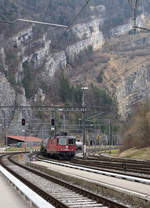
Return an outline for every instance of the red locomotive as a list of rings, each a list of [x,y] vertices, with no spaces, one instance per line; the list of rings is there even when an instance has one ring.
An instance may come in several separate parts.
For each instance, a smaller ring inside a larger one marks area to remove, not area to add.
[[[43,155],[47,155],[55,158],[64,159],[71,159],[75,156],[76,148],[76,141],[75,137],[71,136],[66,136],[66,135],[64,136],[56,136],[43,140],[41,146],[41,150],[40,150]]]

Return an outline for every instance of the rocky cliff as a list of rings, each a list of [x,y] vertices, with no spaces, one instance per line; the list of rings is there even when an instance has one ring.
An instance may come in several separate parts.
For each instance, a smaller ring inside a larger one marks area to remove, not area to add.
[[[104,88],[113,96],[117,98],[119,111],[122,118],[126,118],[131,111],[134,104],[148,96],[149,82],[149,65],[148,61],[149,57],[149,38],[148,34],[140,33],[136,35],[131,35],[127,34],[131,27],[130,9],[127,3],[117,0],[113,3],[109,0],[105,1],[95,1],[89,4],[85,10],[74,23],[69,31],[65,32],[61,30],[51,29],[33,24],[21,23],[16,23],[13,25],[0,24],[1,29],[0,34],[0,68],[1,74],[0,78],[1,82],[1,105],[25,105],[40,104],[51,103],[47,95],[47,89],[54,78],[56,73],[63,70],[69,71],[70,79],[74,84],[81,83],[86,78],[86,84],[93,83],[99,87]],[[32,1],[25,0],[20,2],[16,0],[12,2],[11,0],[6,1],[0,0],[1,21],[10,21],[19,18],[36,19],[61,24],[68,25],[72,17],[76,15],[84,4],[80,1],[67,1],[63,0],[45,1],[40,0]],[[141,6],[138,9],[138,24],[141,26],[149,26],[149,15],[145,13],[143,17]],[[82,54],[91,51],[93,54],[85,63],[79,64]],[[16,122],[21,119],[21,114],[13,112],[8,116],[9,124],[14,118]],[[5,100],[2,95],[8,95]],[[101,74],[102,81],[98,80]],[[26,113],[29,118],[32,114]],[[149,1],[145,4],[149,6]]]
[[[111,92],[112,96],[116,97],[118,104],[118,109],[122,119],[126,119],[135,109],[138,103],[144,102],[149,99],[150,93],[149,95],[150,85],[150,65],[149,61],[150,55],[149,49],[150,45],[150,39],[148,33],[139,33],[135,35],[124,35],[119,38],[112,38],[108,44],[107,44],[105,49],[105,53],[101,53],[101,56],[105,54],[106,56],[106,51],[109,50],[109,53],[107,53],[107,57],[108,61],[105,64],[105,68],[103,71],[103,85]]]
[[[77,67],[78,70],[72,74],[72,83],[81,83],[84,79],[79,75],[86,71],[86,81],[89,85],[91,82],[101,88],[106,89],[113,98],[117,100],[118,106],[118,112],[123,120],[127,118],[136,108],[139,103],[144,102],[149,99],[150,95],[149,93],[150,87],[150,77],[149,79],[150,71],[150,62],[149,64],[150,54],[149,50],[150,44],[150,40],[149,33],[139,33],[131,35],[127,34],[112,38],[105,42],[102,49],[99,51],[95,52],[88,62],[82,64],[82,67]]]
[[[43,91],[43,87],[41,83],[45,83],[48,87],[54,77],[56,72],[67,68],[67,65],[76,64],[76,60],[78,59],[78,55],[87,50],[92,50],[94,51],[100,49],[104,43],[104,39],[102,31],[100,29],[103,24],[103,16],[105,12],[105,8],[102,4],[97,7],[92,5],[89,9],[90,16],[85,20],[80,23],[75,24],[68,33],[72,34],[74,40],[66,44],[60,49],[56,49],[53,41],[53,37],[51,37],[51,31],[42,29],[42,31],[36,24],[24,24],[18,23],[18,25],[13,24],[14,28],[9,25],[5,28],[2,22],[1,27],[5,29],[4,33],[1,31],[0,57],[1,81],[1,85],[4,90],[3,95],[12,94],[9,96],[1,102],[1,106],[5,105],[14,106],[23,105],[21,106],[32,105],[33,99],[35,103],[44,104],[46,101],[46,91]],[[11,116],[7,117],[11,129],[18,128],[16,123],[23,116],[21,111],[16,110]],[[13,9],[22,8],[22,4],[18,6],[16,1],[16,7]],[[5,35],[6,29],[12,33]],[[1,6],[4,6],[5,2],[1,1]],[[99,14],[95,16],[95,11],[99,12]],[[62,41],[62,39],[58,38],[57,42]],[[26,118],[30,116],[26,112]],[[15,125],[10,124],[11,120]],[[9,85],[9,88],[4,85]],[[62,34],[65,31],[61,31]]]

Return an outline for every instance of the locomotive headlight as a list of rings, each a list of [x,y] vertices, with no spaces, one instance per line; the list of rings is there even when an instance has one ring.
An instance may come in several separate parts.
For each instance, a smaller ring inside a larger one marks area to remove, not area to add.
[[[69,148],[68,144],[67,146],[66,144],[66,148]]]

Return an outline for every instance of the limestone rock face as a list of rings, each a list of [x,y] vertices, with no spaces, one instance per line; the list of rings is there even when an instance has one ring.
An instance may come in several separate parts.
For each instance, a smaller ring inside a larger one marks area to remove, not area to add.
[[[150,63],[149,65],[150,54],[149,50],[150,44],[150,39],[149,34],[144,33],[140,33],[135,35],[126,35],[119,38],[114,38],[111,45],[112,53],[106,55],[109,56],[109,60],[104,71],[103,82],[104,86],[106,86],[109,91],[112,95],[116,97],[118,104],[119,113],[122,119],[126,119],[128,115],[134,111],[138,103],[144,102],[150,98]]]
[[[1,106],[5,106],[6,107],[1,107],[0,113],[0,117],[1,119],[4,118],[5,120],[5,122],[4,122],[4,119],[2,122],[4,126],[4,123],[5,123],[5,128],[8,124],[10,120],[10,119],[13,115],[14,105],[15,107],[16,95],[15,90],[13,89],[8,81],[2,73],[0,71],[0,104]]]
[[[42,89],[38,89],[38,90],[35,96],[34,101],[35,102],[44,103],[45,98],[45,94],[44,94]]]
[[[66,56],[64,51],[59,51],[61,52],[54,53],[49,56],[45,65],[45,71],[47,76],[49,77],[53,77],[56,71],[66,67]],[[45,78],[46,80],[46,77]]]
[[[101,48],[104,42],[103,34],[100,29],[103,23],[103,18],[100,18],[93,15],[89,21],[81,24],[76,24],[72,29],[72,31],[78,40],[73,44],[66,46],[68,47],[63,49],[65,50],[57,51],[52,50],[52,40],[48,38],[48,33],[36,34],[34,29],[35,25],[28,25],[21,30],[16,33],[1,45],[0,50],[0,67],[2,71],[0,75],[0,98],[1,106],[8,106],[6,105],[14,106],[14,109],[10,109],[6,111],[5,115],[10,123],[9,129],[19,129],[21,124],[20,122],[23,116],[28,120],[31,116],[31,108],[23,112],[26,115],[22,115],[22,112],[17,110],[15,112],[15,106],[30,106],[30,104],[27,100],[25,93],[25,89],[20,85],[23,81],[27,74],[26,69],[34,71],[35,75],[38,74],[39,80],[44,83],[48,86],[53,78],[56,71],[61,70],[66,68],[67,64],[74,62],[76,58],[82,51],[86,50],[91,49],[95,51]],[[39,88],[34,97],[34,102],[36,101],[42,104],[45,100],[46,94],[44,94],[43,90]],[[10,77],[10,72],[12,81],[18,85],[19,92],[16,92],[10,84],[8,80]],[[102,13],[106,12],[103,6],[98,8],[91,8],[93,12],[98,9]],[[12,62],[13,64],[13,73],[11,72],[12,68]],[[3,40],[6,38],[1,36]]]
[[[146,101],[150,96],[150,92],[149,94],[150,88],[150,66],[147,68],[142,67],[137,70],[138,71],[132,72],[129,75],[122,79],[122,81],[117,87],[116,94],[118,99],[119,113],[123,116],[121,117],[125,119],[128,115],[128,114],[132,112],[137,104],[143,101]]]
[[[83,51],[91,49],[95,51],[101,48],[104,43],[104,39],[103,34],[100,29],[103,24],[103,18],[98,18],[94,17],[88,22],[75,25],[72,29],[72,31],[76,37],[77,37],[78,41],[71,45],[70,45],[65,49],[61,51],[55,52],[51,49],[51,41],[48,37],[47,33],[42,34],[37,36],[34,31],[34,25],[29,27],[25,28],[14,35],[13,37],[9,38],[8,43],[11,50],[13,50],[16,56],[17,67],[15,71],[15,75],[16,82],[22,82],[24,75],[24,69],[23,65],[26,63],[30,64],[35,69],[42,67],[41,75],[41,79],[49,81],[51,80],[57,70],[65,69],[67,64],[67,63],[71,63],[75,61],[77,56]],[[1,48],[1,56],[4,67],[10,69],[6,62],[7,56],[4,48]]]
[[[36,92],[33,97],[39,102],[43,103],[46,98],[46,92],[36,83],[43,83],[48,87],[54,77],[55,72],[67,69],[74,64],[76,67],[76,61],[82,52],[90,50],[94,52],[99,51],[102,60],[99,65],[95,61],[96,69],[94,72],[94,66],[86,69],[83,73],[84,74],[88,71],[88,83],[94,82],[99,86],[96,82],[101,66],[103,69],[103,81],[102,85],[114,96],[117,98],[120,116],[125,119],[131,111],[135,104],[149,96],[149,64],[150,54],[149,50],[150,44],[150,39],[149,34],[138,34],[134,36],[127,35],[126,37],[122,34],[127,34],[131,28],[132,22],[131,18],[127,18],[123,24],[116,23],[111,28],[110,34],[115,37],[112,41],[111,39],[106,39],[104,31],[106,21],[110,15],[110,25],[113,24],[112,18],[116,19],[117,12],[113,17],[108,13],[109,1],[106,1],[102,4],[95,3],[88,6],[88,15],[81,18],[81,22],[79,18],[67,32],[75,37],[75,39],[61,50],[53,48],[53,35],[51,35],[51,30],[47,29],[41,30],[33,24],[27,24],[19,30],[16,26],[16,31],[11,33],[7,39],[3,33],[0,34],[0,90],[0,99],[1,105],[29,105],[31,100],[25,93],[25,87],[28,88],[29,83],[25,83],[28,81],[33,82],[33,89],[36,84]],[[141,8],[139,8],[139,13],[137,19],[138,26],[149,27],[150,23],[150,15],[146,11],[144,15],[140,14]],[[46,6],[52,7],[49,1],[42,1],[39,5],[35,2],[34,9],[38,11],[38,5],[42,12]],[[115,7],[117,4],[117,9],[121,9],[120,0],[118,3],[114,3]],[[9,112],[9,120],[13,119],[13,115],[17,118],[14,114],[10,113],[11,109]],[[77,77],[73,79],[77,81],[80,76],[80,71],[76,73]],[[55,6],[60,9],[62,2]],[[30,81],[27,75],[31,72]],[[18,119],[21,119],[21,114],[19,114]],[[62,15],[59,20],[63,21]],[[81,67],[77,67],[75,71]],[[15,89],[19,88],[19,92]],[[22,4],[20,1],[20,7]],[[92,76],[93,80],[90,79]]]
[[[81,40],[79,41],[73,45],[68,46],[66,50],[66,54],[68,62],[74,62],[75,59],[78,54],[84,50],[88,50],[91,47],[93,51],[100,49],[104,43],[104,39],[103,34],[100,30],[101,25],[103,24],[103,20],[101,19],[95,19],[90,22],[86,24],[87,23],[82,24],[78,24],[73,27],[73,33]]]
[[[10,105],[8,106],[14,105],[16,96],[15,97],[15,92],[13,88],[10,85],[8,81],[3,75],[4,74],[0,73],[0,96],[1,106]]]

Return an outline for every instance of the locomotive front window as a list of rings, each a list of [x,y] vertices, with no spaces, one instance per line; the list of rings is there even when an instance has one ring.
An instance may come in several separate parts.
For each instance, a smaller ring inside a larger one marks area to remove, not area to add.
[[[68,145],[72,145],[75,144],[75,139],[68,139]]]
[[[66,138],[59,138],[58,140],[58,144],[62,145],[66,145]]]

